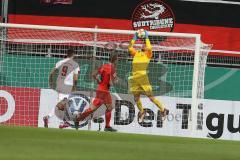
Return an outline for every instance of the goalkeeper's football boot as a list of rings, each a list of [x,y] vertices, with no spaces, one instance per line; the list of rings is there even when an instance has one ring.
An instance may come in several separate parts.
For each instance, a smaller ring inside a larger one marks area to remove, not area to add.
[[[117,132],[117,130],[111,127],[105,127],[104,131],[109,132]]]
[[[44,116],[43,119],[45,129],[46,128],[48,128],[48,121],[49,117],[48,116]]]
[[[146,113],[145,109],[142,113],[140,111],[138,114],[138,122],[141,123],[142,123],[146,114]]]
[[[164,117],[168,115],[169,114],[169,110],[165,108],[163,112],[161,112],[162,117]]]

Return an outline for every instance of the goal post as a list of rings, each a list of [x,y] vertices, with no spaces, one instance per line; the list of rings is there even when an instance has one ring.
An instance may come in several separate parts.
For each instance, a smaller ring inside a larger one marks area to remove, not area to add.
[[[200,48],[201,44],[200,35],[196,35],[195,43],[195,48],[194,65],[193,75],[192,88],[192,109],[191,107],[192,113],[192,126],[193,134],[194,136],[194,131],[198,129],[197,126],[197,119],[198,103],[198,98],[204,98],[198,96],[198,92],[199,76],[199,71],[200,55]]]
[[[36,25],[16,24],[6,24],[0,23],[1,31],[8,29],[6,38],[1,33],[1,56],[2,58],[0,78],[0,89],[9,92],[15,100],[16,104],[16,112],[6,121],[0,123],[12,125],[26,125],[42,127],[41,119],[46,112],[56,104],[56,95],[55,91],[49,88],[48,80],[49,74],[56,62],[64,58],[65,53],[70,46],[77,52],[76,59],[80,67],[80,73],[78,83],[78,90],[87,96],[91,96],[91,92],[97,85],[90,77],[92,71],[95,67],[108,62],[109,57],[113,52],[118,54],[119,60],[116,69],[122,83],[112,87],[113,105],[115,106],[114,117],[111,123],[121,131],[133,133],[144,133],[170,135],[178,135],[183,136],[194,131],[203,130],[204,120],[203,106],[200,101],[204,98],[204,83],[205,69],[208,52],[212,46],[201,43],[201,39],[200,34],[158,32],[153,32],[149,31],[149,37],[152,45],[153,55],[148,68],[148,77],[153,89],[154,96],[161,101],[170,111],[175,118],[179,113],[181,121],[163,122],[156,107],[145,96],[141,97],[144,106],[147,110],[147,116],[143,124],[137,123],[137,115],[138,111],[128,85],[128,79],[131,74],[132,58],[128,51],[128,45],[135,31],[129,30],[100,29],[96,28],[84,28]],[[6,113],[9,105],[8,101],[0,97],[0,103],[6,107],[0,108],[0,115]],[[144,42],[143,40],[137,40],[135,46],[139,50]],[[95,114],[95,118],[101,117],[103,112],[100,110]],[[53,127],[57,127],[57,120],[53,120]],[[94,130],[94,123],[92,127]]]

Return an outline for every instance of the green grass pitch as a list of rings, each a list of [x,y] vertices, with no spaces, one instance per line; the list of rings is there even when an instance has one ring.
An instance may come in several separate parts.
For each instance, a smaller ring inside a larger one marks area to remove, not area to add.
[[[211,139],[197,139],[172,137],[156,136],[133,134],[111,133],[89,131],[63,130],[57,129],[34,128],[22,127],[14,127],[0,126],[0,160],[78,160],[240,160],[240,154],[239,150],[240,146],[240,142],[215,140]]]

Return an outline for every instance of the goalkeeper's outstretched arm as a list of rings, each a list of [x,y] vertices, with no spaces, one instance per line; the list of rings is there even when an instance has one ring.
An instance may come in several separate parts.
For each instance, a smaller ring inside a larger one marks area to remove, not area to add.
[[[128,45],[128,49],[131,55],[134,56],[135,56],[136,52],[135,48],[133,47],[135,43],[135,42],[138,38],[137,37],[137,31],[134,35],[134,36],[130,42],[129,47]]]
[[[148,36],[148,33],[145,29],[145,40],[146,46],[145,50],[148,57],[148,58],[152,58],[152,46]]]

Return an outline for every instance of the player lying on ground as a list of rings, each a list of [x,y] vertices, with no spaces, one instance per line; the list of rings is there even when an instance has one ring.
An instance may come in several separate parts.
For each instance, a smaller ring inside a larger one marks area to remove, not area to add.
[[[68,127],[71,126],[71,121],[72,123],[72,125],[75,129],[75,127],[74,123],[78,114],[79,113],[74,112],[75,109],[73,105],[72,104],[71,99],[65,98],[64,99],[57,103],[56,107],[55,108],[55,114],[60,120],[64,120],[66,124],[68,124],[67,128]],[[66,128],[65,126],[64,128]]]
[[[65,121],[65,123],[69,125],[63,128],[70,127],[75,128],[77,129],[86,126],[88,123],[89,118],[90,120],[90,116],[83,121],[77,127],[75,124],[76,119],[77,115],[87,109],[89,107],[90,99],[80,92],[71,92],[73,93],[69,94],[68,98],[65,98],[59,102],[57,104],[55,108],[55,113],[56,117],[63,121]]]
[[[76,91],[78,76],[80,69],[78,63],[73,60],[73,59],[75,55],[75,51],[71,48],[70,47],[67,51],[67,57],[64,59],[57,62],[55,66],[51,71],[49,79],[49,82],[50,88],[56,90],[58,93],[58,99],[57,101],[59,102],[65,98],[67,98],[70,93]],[[54,114],[54,112],[55,108],[53,108],[48,115],[43,117],[44,125],[45,128],[48,128],[48,124],[49,120]],[[65,120],[63,123],[59,125],[59,129],[60,128],[68,127],[68,123],[65,123]],[[54,76],[57,75],[57,79],[55,83],[54,81]],[[56,88],[55,86],[56,84]]]
[[[162,116],[164,116],[168,115],[169,111],[169,110],[165,108],[163,104],[155,98],[154,97],[152,91],[152,87],[149,81],[147,73],[149,63],[152,57],[152,47],[150,41],[148,37],[148,33],[149,32],[145,31],[145,45],[142,46],[141,50],[137,50],[133,47],[135,43],[135,42],[138,38],[137,32],[135,33],[133,38],[130,42],[130,44],[128,48],[130,53],[133,57],[132,66],[132,76],[129,77],[129,81],[130,91],[134,95],[134,99],[140,112],[138,116],[139,122],[142,122],[146,113],[144,109],[140,100],[140,95],[143,94],[147,96],[160,110],[162,114]]]
[[[111,131],[113,132],[117,130],[115,129],[110,126],[111,114],[113,108],[112,105],[112,100],[109,89],[110,89],[110,85],[112,85],[117,82],[117,78],[115,68],[117,60],[117,56],[118,55],[114,54],[110,56],[110,63],[105,64],[100,67],[99,68],[98,70],[93,73],[93,76],[99,85],[96,91],[96,96],[89,108],[90,109],[85,110],[83,113],[79,114],[76,120],[77,123],[83,120],[95,111],[103,104],[106,106],[105,119],[105,131]],[[99,77],[100,75],[100,79]]]

